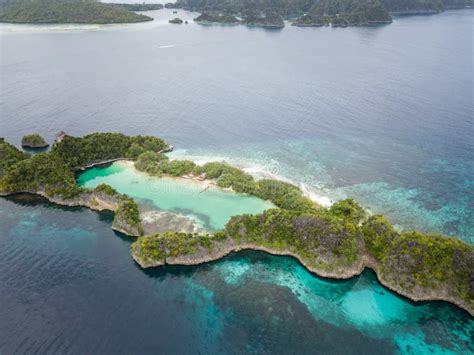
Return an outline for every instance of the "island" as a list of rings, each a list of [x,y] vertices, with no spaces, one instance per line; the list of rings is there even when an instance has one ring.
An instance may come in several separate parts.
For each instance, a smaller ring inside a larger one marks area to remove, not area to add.
[[[211,24],[232,25],[239,24],[240,22],[235,16],[224,14],[218,13],[206,12],[199,15],[196,19],[195,17],[194,21],[201,24]]]
[[[0,195],[7,195],[19,193],[28,193],[40,195],[57,204],[68,206],[84,206],[98,211],[107,210],[115,212],[115,216],[112,228],[130,236],[140,236],[143,232],[137,205],[134,200],[125,195],[119,194],[109,186],[99,186],[93,190],[77,187],[75,180],[75,173],[85,168],[125,158],[133,159],[146,151],[161,153],[168,151],[172,148],[159,138],[144,136],[130,137],[115,133],[98,133],[79,138],[65,135],[56,141],[49,152],[42,153],[31,156],[21,152],[15,147],[4,140],[0,140]]]
[[[136,4],[128,3],[107,3],[108,6],[113,7],[122,8],[127,10],[136,12],[138,11],[142,12],[147,11],[160,10],[164,8],[164,4],[154,3],[146,3],[142,2],[144,3],[134,3]]]
[[[248,26],[255,27],[260,27],[268,29],[279,29],[284,28],[285,24],[282,16],[275,12],[268,12],[263,16],[255,13],[247,14],[242,22],[244,24]]]
[[[429,1],[421,0],[381,0],[385,8],[393,15],[399,16],[402,15],[423,15],[436,14],[444,11],[444,6],[443,1],[439,0],[427,0]]]
[[[95,0],[4,0],[0,2],[0,22],[12,23],[35,24],[101,24],[124,23],[132,23],[148,21],[154,20],[150,17],[130,11],[124,7],[101,3]]]
[[[173,24],[183,24],[183,20],[179,18],[175,18],[168,21],[170,22],[168,23]]]
[[[56,204],[71,206],[83,206],[96,210],[109,210],[115,213],[112,228],[124,234],[138,238],[131,246],[131,257],[143,268],[171,265],[195,265],[219,259],[230,253],[246,249],[260,250],[271,254],[291,256],[297,259],[310,271],[320,276],[341,279],[359,275],[366,267],[374,270],[380,282],[388,288],[415,301],[440,300],[451,302],[474,315],[474,246],[452,237],[418,232],[397,232],[384,216],[370,215],[354,200],[348,199],[335,203],[329,208],[322,207],[304,195],[298,186],[283,181],[268,179],[257,180],[245,172],[224,162],[210,162],[200,166],[189,160],[171,160],[164,154],[173,148],[160,138],[148,136],[131,137],[117,133],[95,133],[82,137],[62,136],[61,140],[56,141],[49,152],[29,156],[1,138],[0,142],[0,194],[4,196],[19,193],[39,194]],[[117,160],[129,160],[140,171],[154,177],[169,176],[208,180],[217,186],[238,193],[252,195],[272,202],[275,207],[256,215],[247,214],[232,217],[223,229],[214,233],[205,232],[185,233],[171,230],[144,235],[141,216],[136,201],[104,184],[91,189],[76,186],[74,174],[82,169]]]
[[[26,135],[22,137],[22,140],[21,144],[23,148],[33,148],[31,149],[45,148],[49,146],[49,145],[41,135],[37,133],[33,133],[33,134]]]
[[[237,0],[230,0],[223,2],[216,2],[212,0],[178,0],[176,5],[190,11],[196,11],[204,14],[209,12],[218,13],[222,16],[237,16],[243,19],[241,23],[267,28],[281,28],[283,19],[290,21],[294,26],[303,27],[317,27],[330,25],[334,27],[365,26],[388,24],[392,22],[392,15],[423,14],[441,13],[446,8],[462,8],[474,6],[474,0],[374,0],[370,1],[360,0],[356,1],[348,0],[313,0],[307,1],[289,0],[284,2],[262,2],[254,1],[244,2]]]

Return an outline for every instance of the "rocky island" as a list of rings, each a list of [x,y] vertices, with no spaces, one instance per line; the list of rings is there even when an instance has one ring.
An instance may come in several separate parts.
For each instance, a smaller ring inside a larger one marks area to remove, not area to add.
[[[15,147],[1,139],[0,144],[0,195],[6,195],[20,193],[28,193],[40,195],[57,204],[68,206],[84,206],[98,211],[107,210],[115,212],[113,228],[131,236],[140,236],[143,231],[137,206],[134,200],[125,195],[117,193],[114,189],[107,185],[99,186],[92,190],[78,187],[75,181],[75,172],[84,168],[123,158],[133,159],[145,151],[151,151],[160,153],[171,149],[164,141],[158,138],[145,136],[129,137],[121,134],[111,133],[97,133],[80,138],[66,135],[59,141],[55,143],[50,151],[32,156],[21,152]]]
[[[108,210],[116,212],[112,228],[125,234],[138,238],[131,246],[132,257],[143,268],[168,264],[193,265],[218,259],[230,253],[245,249],[261,250],[276,255],[288,255],[296,258],[309,270],[320,276],[335,278],[348,278],[359,274],[367,267],[375,271],[381,283],[390,289],[415,301],[430,300],[444,300],[457,305],[474,315],[474,247],[455,238],[418,232],[397,232],[383,216],[368,216],[362,207],[350,199],[340,201],[327,208],[321,207],[305,196],[297,186],[277,180],[256,180],[250,175],[223,162],[214,162],[198,165],[191,161],[169,159],[164,153],[171,147],[159,138],[146,136],[131,137],[116,133],[96,133],[82,137],[65,136],[54,144],[50,152],[29,156],[2,139],[0,143],[0,193],[4,196],[17,193],[31,193],[41,195],[54,203],[70,206],[84,206],[96,210]],[[272,202],[275,207],[255,215],[247,214],[232,217],[223,230],[210,234],[205,232],[189,233],[166,231],[145,236],[139,207],[133,199],[104,184],[90,189],[76,186],[74,174],[77,170],[120,159],[134,161],[135,168],[152,176],[185,176],[201,180],[208,180],[219,187],[255,196]]]
[[[2,0],[0,3],[0,22],[12,23],[35,24],[100,24],[123,23],[132,23],[148,21],[152,21],[152,18],[144,15],[129,11],[126,6],[119,6],[101,3],[95,0]]]
[[[136,4],[128,3],[107,3],[107,6],[125,9],[125,10],[137,12],[138,11],[142,12],[147,11],[160,10],[164,8],[164,4],[154,3],[146,3],[142,2],[144,3],[134,3]]]
[[[42,136],[37,133],[27,135],[23,136],[21,144],[23,148],[30,148],[34,149],[41,148],[45,148],[49,146],[49,145]]]
[[[195,17],[194,21],[201,24],[215,24],[230,25],[239,24],[240,22],[235,16],[217,13],[210,13],[206,12],[199,15],[196,19]]]
[[[283,19],[290,21],[294,26],[303,27],[317,27],[330,25],[334,27],[366,26],[392,23],[392,14],[396,15],[409,14],[429,14],[442,12],[446,8],[461,8],[474,6],[474,0],[369,0],[359,0],[355,1],[347,0],[312,0],[303,2],[295,0],[290,0],[283,3],[279,2],[260,2],[256,1],[244,2],[236,0],[231,0],[223,2],[217,2],[209,0],[178,0],[176,6],[192,11],[197,11],[206,14],[210,12],[218,13],[222,16],[237,16],[242,18],[242,23],[252,26],[268,28],[280,28],[284,26]]]
[[[170,22],[168,23],[173,24],[183,24],[183,20],[179,18],[175,18],[168,21]]]

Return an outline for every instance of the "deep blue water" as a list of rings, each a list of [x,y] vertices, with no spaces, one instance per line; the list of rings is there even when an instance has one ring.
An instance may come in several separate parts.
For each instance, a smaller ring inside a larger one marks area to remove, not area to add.
[[[306,354],[315,353],[389,353],[400,352],[413,354],[434,353],[470,354],[474,349],[474,320],[463,311],[446,303],[436,302],[416,304],[396,296],[379,285],[372,273],[365,272],[362,276],[339,282],[314,277],[293,259],[252,252],[235,254],[218,262],[196,267],[167,267],[144,271],[137,266],[129,256],[130,239],[115,233],[110,228],[112,217],[110,213],[98,213],[85,209],[67,209],[52,205],[30,196],[19,196],[13,199],[0,199],[2,230],[0,240],[0,353],[191,353],[195,354],[236,353]]]
[[[118,131],[130,134],[152,134],[162,136],[177,148],[173,155],[201,159],[225,159],[255,171],[286,177],[331,198],[354,197],[371,211],[384,213],[401,228],[443,232],[474,243],[473,41],[474,10],[451,11],[435,16],[402,18],[387,26],[364,28],[286,28],[280,32],[236,27],[168,26],[171,11],[156,12],[157,20],[146,24],[110,26],[22,26],[0,25],[0,135],[18,145],[23,134],[37,130],[51,140],[59,129],[78,136],[95,131]],[[474,349],[474,320],[465,313],[445,303],[412,304],[382,288],[370,272],[342,283],[315,278],[292,259],[272,257],[261,253],[239,253],[207,266],[142,270],[129,258],[129,239],[111,232],[111,216],[82,209],[62,209],[28,198],[0,201],[0,353],[148,353],[152,352],[185,353],[288,353],[288,348],[297,353],[472,353]],[[191,19],[194,15],[179,13],[181,17]]]

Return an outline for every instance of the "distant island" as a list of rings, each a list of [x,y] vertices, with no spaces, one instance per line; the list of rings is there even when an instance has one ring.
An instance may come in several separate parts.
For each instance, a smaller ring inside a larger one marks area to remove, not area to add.
[[[175,18],[168,21],[170,22],[168,23],[173,24],[183,24],[183,20],[179,18]]]
[[[226,23],[230,17],[241,18],[241,23],[256,26],[271,28],[284,28],[284,19],[289,21],[292,25],[302,27],[314,27],[325,26],[342,27],[387,24],[392,23],[392,15],[407,15],[430,14],[442,12],[447,8],[461,8],[474,6],[474,0],[354,0],[311,0],[307,1],[291,0],[283,2],[267,2],[231,0],[220,2],[209,0],[178,0],[176,6],[191,11],[201,12],[207,19],[201,19],[196,22],[209,23]]]
[[[107,6],[126,9],[126,10],[135,12],[138,11],[142,12],[147,11],[160,10],[164,8],[164,4],[154,3],[156,4],[150,3],[134,3],[136,4],[128,3],[106,3]]]
[[[37,133],[27,135],[23,136],[21,144],[23,148],[34,148],[32,149],[41,148],[45,148],[49,146],[49,145],[42,136]]]
[[[200,166],[188,160],[169,160],[165,153],[173,148],[160,138],[148,136],[131,137],[117,133],[95,133],[80,138],[61,133],[49,152],[32,155],[27,154],[0,138],[0,196],[22,193],[38,194],[57,204],[69,206],[83,206],[96,210],[109,210],[115,213],[112,229],[137,238],[131,247],[132,258],[142,267],[155,267],[166,264],[193,265],[216,260],[230,253],[245,249],[261,250],[276,255],[294,256],[309,270],[323,277],[347,278],[360,274],[366,267],[374,270],[380,282],[390,289],[413,300],[444,300],[457,305],[474,315],[474,247],[455,238],[418,232],[397,232],[383,215],[368,216],[362,207],[351,199],[340,201],[327,208],[320,206],[305,196],[297,186],[281,181],[268,179],[256,180],[250,175],[223,162],[211,162]],[[271,201],[276,207],[257,215],[233,216],[224,229],[213,234],[170,231],[145,236],[139,208],[133,199],[114,190],[111,186],[102,184],[93,189],[78,187],[75,181],[75,172],[97,165],[105,164],[118,160],[133,161],[136,169],[152,176],[186,177],[201,180],[209,180],[219,187]]]
[[[234,16],[226,14],[210,12],[205,12],[193,20],[196,22],[202,24],[206,24],[233,25],[242,24],[246,25],[250,27],[260,27],[270,29],[280,29],[284,27],[284,22],[283,18],[279,15],[275,14],[267,15],[262,15],[248,16],[241,20]]]
[[[31,24],[57,24],[61,23],[82,24],[100,24],[123,23],[132,23],[148,21],[154,20],[150,17],[130,11],[130,6],[121,4],[104,4],[94,0],[0,0],[0,22]]]
[[[194,21],[201,24],[238,24],[269,29],[280,29],[285,27],[285,20],[298,27],[315,27],[326,26],[341,27],[378,25],[392,23],[392,16],[431,14],[439,13],[447,9],[456,9],[474,6],[474,0],[310,0],[306,1],[288,0],[284,2],[269,2],[230,0],[225,1],[203,0],[179,0],[175,3],[158,4],[138,3],[133,4],[121,3],[102,3],[97,0],[0,0],[0,22],[33,24],[64,23],[87,24],[132,23],[138,22],[153,21],[151,17],[133,12],[166,9],[182,9],[202,13]],[[180,23],[177,19],[171,19],[170,24]]]
[[[235,16],[231,15],[222,14],[216,13],[211,13],[205,12],[200,15],[196,18],[194,20],[195,22],[203,24],[218,24],[231,25],[238,24],[241,22]]]

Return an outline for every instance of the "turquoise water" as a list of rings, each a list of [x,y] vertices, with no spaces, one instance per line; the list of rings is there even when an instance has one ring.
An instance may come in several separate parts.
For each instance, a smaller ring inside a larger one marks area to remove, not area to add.
[[[1,135],[18,144],[25,133],[36,130],[51,141],[60,129],[77,136],[97,131],[117,131],[129,134],[150,134],[163,137],[177,148],[207,158],[221,157],[267,171],[276,171],[288,179],[304,183],[333,198],[354,197],[370,210],[388,215],[392,222],[404,228],[441,232],[474,243],[473,140],[474,127],[472,45],[474,9],[447,12],[434,16],[397,17],[389,26],[346,28],[297,28],[290,26],[281,31],[267,31],[245,27],[201,26],[191,21],[188,26],[173,26],[166,23],[173,15],[171,10],[150,12],[156,21],[136,25],[98,26],[24,26],[0,25],[1,57],[0,65],[1,81],[0,89]],[[180,18],[191,20],[196,14],[180,11]]]
[[[167,267],[141,270],[129,256],[130,239],[115,233],[110,228],[112,213],[98,213],[82,208],[61,208],[31,196],[18,196],[11,199],[0,199],[1,234],[0,239],[0,353],[113,353],[234,354],[243,352],[265,354],[315,354],[471,354],[474,350],[474,319],[458,308],[442,302],[413,303],[395,295],[381,286],[371,271],[346,281],[336,281],[314,277],[293,258],[272,256],[257,252],[241,252],[212,263],[195,267]]]
[[[253,214],[259,213],[275,206],[270,202],[251,196],[233,193],[214,187],[206,189],[201,184],[191,181],[168,178],[159,178],[148,176],[120,162],[117,162],[108,167],[95,167],[87,170],[78,177],[77,181],[80,186],[93,188],[102,183],[108,184],[120,192],[139,199],[150,201],[157,209],[180,213],[193,219],[202,227],[211,231],[222,229],[232,216],[248,213]]]
[[[164,138],[176,147],[175,156],[202,159],[224,159],[262,174],[282,176],[332,198],[354,197],[372,211],[384,213],[401,228],[443,232],[473,243],[474,234],[473,53],[472,39],[473,9],[435,15],[398,18],[389,26],[349,28],[297,28],[288,26],[280,32],[240,27],[180,26],[168,25],[172,10],[152,12],[155,21],[136,25],[98,26],[26,26],[0,25],[0,132],[7,140],[19,145],[24,134],[37,131],[51,141],[59,129],[76,136],[98,131],[117,131],[129,134],[153,134]],[[112,216],[81,209],[63,209],[27,199],[0,200],[0,353],[243,353],[334,353],[473,354],[473,317],[448,304],[436,302],[415,304],[398,297],[381,287],[370,272],[342,283],[313,277],[292,259],[272,257],[261,253],[239,253],[216,263],[187,268],[169,267],[143,271],[128,257],[130,240],[110,231]],[[211,212],[197,213],[167,200],[162,198],[170,208],[192,216],[212,230],[226,218],[210,221]],[[179,196],[175,190],[172,195],[189,206],[195,198]],[[191,20],[196,14],[179,11],[181,18]],[[139,193],[146,199],[157,191],[146,190]]]

